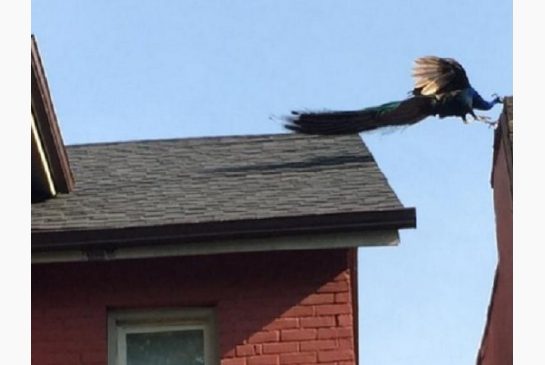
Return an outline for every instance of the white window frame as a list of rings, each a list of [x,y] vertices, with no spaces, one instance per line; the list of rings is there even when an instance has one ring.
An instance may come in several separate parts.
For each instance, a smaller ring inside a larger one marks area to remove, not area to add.
[[[126,365],[126,335],[133,333],[149,333],[166,331],[187,330],[193,330],[198,329],[203,331],[204,339],[204,365],[219,365],[219,360],[217,353],[217,338],[215,328],[215,315],[213,309],[207,308],[189,308],[175,309],[169,308],[167,309],[135,310],[115,310],[109,311],[108,318],[108,365]]]

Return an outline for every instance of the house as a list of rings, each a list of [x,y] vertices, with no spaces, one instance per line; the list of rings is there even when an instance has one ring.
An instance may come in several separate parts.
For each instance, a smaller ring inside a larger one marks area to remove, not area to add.
[[[508,365],[513,364],[513,161],[513,97],[505,98],[504,109],[499,120],[499,125],[495,132],[493,161],[491,182],[493,189],[493,195],[496,220],[496,230],[498,253],[498,264],[496,270],[487,320],[479,352],[477,358],[477,365]]]
[[[398,244],[398,230],[416,226],[415,210],[402,205],[359,136],[309,137],[290,134],[136,141],[63,146],[35,41],[32,51],[32,149],[32,363],[36,365],[59,364],[111,365],[116,364],[204,364],[243,365],[328,364],[348,365],[356,363],[358,334],[357,247]]]

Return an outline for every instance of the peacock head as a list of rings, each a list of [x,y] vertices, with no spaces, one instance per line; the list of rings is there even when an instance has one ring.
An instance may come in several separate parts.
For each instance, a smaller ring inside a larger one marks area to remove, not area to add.
[[[492,102],[494,104],[499,104],[497,103],[502,104],[504,101],[504,97],[500,97],[498,94],[494,93],[495,94],[492,94],[493,99]]]

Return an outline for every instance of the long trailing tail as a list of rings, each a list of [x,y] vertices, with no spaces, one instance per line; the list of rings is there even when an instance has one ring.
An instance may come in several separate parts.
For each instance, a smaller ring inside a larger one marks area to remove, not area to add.
[[[414,124],[435,113],[434,109],[436,101],[432,98],[423,96],[415,96],[402,101],[397,101],[384,104],[377,106],[354,111],[301,112],[295,111],[289,116],[284,118],[285,123],[284,128],[298,133],[324,135],[347,134],[353,134],[391,126],[401,126]]]

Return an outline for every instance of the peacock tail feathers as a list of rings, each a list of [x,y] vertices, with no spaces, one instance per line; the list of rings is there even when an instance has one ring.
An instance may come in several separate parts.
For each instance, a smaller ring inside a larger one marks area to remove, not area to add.
[[[337,134],[357,133],[374,130],[380,128],[395,126],[404,126],[413,124],[429,116],[433,109],[434,99],[427,97],[419,96],[410,98],[405,100],[389,102],[384,104],[354,111],[307,112],[292,112],[291,116],[284,118],[286,122],[284,126],[288,129],[299,133],[328,135]]]

